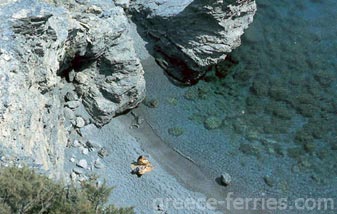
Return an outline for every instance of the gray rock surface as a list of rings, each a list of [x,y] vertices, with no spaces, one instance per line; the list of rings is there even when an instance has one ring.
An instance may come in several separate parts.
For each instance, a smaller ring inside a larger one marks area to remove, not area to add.
[[[121,6],[123,8],[127,9],[129,7],[130,1],[131,0],[114,0],[114,2],[117,6]]]
[[[61,177],[64,159],[64,149],[68,140],[68,134],[65,128],[65,116],[69,119],[73,119],[74,115],[70,108],[76,108],[81,102],[74,100],[78,95],[96,124],[100,126],[108,122],[117,114],[134,107],[143,99],[145,91],[145,84],[142,67],[134,51],[133,44],[127,33],[129,24],[123,9],[114,5],[112,1],[87,1],[80,4],[70,0],[61,4],[52,4],[59,1],[9,0],[0,3],[1,30],[0,35],[0,139],[3,152],[7,154],[13,154],[13,157],[28,157],[27,164],[31,162],[45,170],[49,170],[57,177]],[[67,96],[70,101],[65,105],[65,93],[75,87],[77,95],[71,98]]]
[[[76,120],[76,127],[81,128],[85,126],[85,122],[83,118],[81,117],[77,117]]]
[[[244,31],[253,20],[256,10],[256,4],[254,0],[184,0],[180,1],[174,0],[139,0],[132,1],[129,8],[133,15],[135,21],[141,26],[139,30],[147,38],[154,41],[154,47],[149,47],[157,57],[157,61],[167,72],[172,77],[182,82],[191,84],[204,75],[206,71],[212,69],[213,66],[225,60],[226,55],[241,44],[240,38]]]
[[[69,93],[68,91],[65,97],[65,100],[68,101],[74,101],[78,100],[78,96],[77,95],[74,91],[70,91]]]
[[[88,168],[88,164],[86,160],[85,159],[81,159],[76,165],[79,167],[86,169]]]
[[[227,186],[231,183],[232,179],[230,175],[229,174],[225,172],[225,174],[224,172],[221,176],[221,181],[223,185]]]

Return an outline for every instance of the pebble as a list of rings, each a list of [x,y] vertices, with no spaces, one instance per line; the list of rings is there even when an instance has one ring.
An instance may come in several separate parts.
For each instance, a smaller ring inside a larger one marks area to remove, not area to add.
[[[95,168],[99,169],[104,168],[104,164],[99,160],[101,159],[96,159],[94,163]]]
[[[78,140],[74,140],[73,145],[73,147],[78,147],[82,146]]]
[[[73,126],[76,126],[76,118],[70,121]]]
[[[4,60],[9,61],[11,60],[11,57],[8,55],[4,54],[2,57]]]
[[[87,147],[89,151],[91,151],[95,148],[99,148],[100,146],[100,145],[93,143],[88,140],[87,142],[86,140],[86,147]]]
[[[83,118],[81,117],[77,117],[76,120],[76,126],[79,128],[81,128],[85,126],[85,122]]]
[[[75,158],[71,157],[73,158],[70,158],[70,162],[75,162]]]
[[[74,173],[79,174],[77,175],[83,174],[83,170],[79,168],[74,168],[73,171]]]
[[[66,101],[66,106],[70,108],[70,109],[74,109],[79,107],[81,103],[80,101],[68,101],[67,103]]]
[[[83,84],[87,84],[88,82],[88,76],[82,72],[77,72],[79,73],[76,73],[75,79],[78,83]]]
[[[273,180],[274,179],[269,176],[264,176],[263,178],[265,183],[270,187],[273,187],[275,183],[275,181]]]
[[[99,157],[103,158],[107,156],[108,155],[108,151],[104,148],[101,148],[98,152]]]
[[[88,164],[86,160],[85,159],[81,159],[76,165],[79,167],[86,169],[88,168]]]
[[[75,114],[70,108],[66,107],[64,109],[64,114],[65,118],[69,119],[70,120],[74,120],[76,118]]]
[[[86,148],[82,148],[82,154],[87,155],[89,152],[90,151]]]
[[[73,82],[75,78],[76,74],[77,73],[73,70],[71,70],[68,74],[68,78],[70,82]]]
[[[232,180],[230,175],[229,174],[225,172],[225,174],[224,172],[221,176],[221,180],[222,184],[225,184],[223,185],[227,186],[231,183],[231,179]]]
[[[65,101],[74,101],[78,100],[78,96],[77,96],[76,92],[72,91],[70,91],[66,93],[65,97]]]
[[[70,173],[70,177],[72,181],[75,181],[77,177],[78,172],[77,174],[73,169],[73,172]]]

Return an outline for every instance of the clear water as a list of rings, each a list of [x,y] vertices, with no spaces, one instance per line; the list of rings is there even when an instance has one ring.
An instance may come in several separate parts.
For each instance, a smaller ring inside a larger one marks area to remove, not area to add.
[[[337,98],[337,0],[281,0],[277,1],[257,0],[258,10],[254,22],[246,32],[241,46],[230,55],[238,63],[223,69],[230,72],[225,78],[219,78],[214,74],[210,74],[202,81],[195,86],[187,88],[178,88],[172,85],[161,87],[153,79],[158,81],[162,74],[148,72],[146,76],[148,85],[148,96],[159,101],[158,108],[146,110],[153,126],[168,144],[189,156],[214,177],[225,171],[232,175],[234,182],[228,191],[233,191],[238,196],[259,196],[263,195],[293,198],[300,197],[328,197],[337,198]],[[169,130],[174,128],[184,133],[175,137]],[[271,186],[264,181],[266,176],[272,179]],[[214,129],[208,127],[207,122],[213,123]],[[314,210],[302,213],[317,213],[320,211]],[[299,213],[299,211],[286,211],[290,213]]]

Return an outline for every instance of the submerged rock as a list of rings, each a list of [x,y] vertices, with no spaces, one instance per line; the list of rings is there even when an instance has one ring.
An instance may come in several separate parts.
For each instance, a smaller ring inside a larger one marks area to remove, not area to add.
[[[225,172],[225,173],[222,174],[220,178],[221,178],[221,181],[223,185],[227,186],[231,183],[232,179],[230,175],[229,174]]]
[[[148,99],[146,98],[143,103],[144,103],[144,105],[150,108],[157,108],[159,105],[159,101],[156,99]]]
[[[257,146],[250,144],[246,143],[242,143],[239,148],[239,150],[243,153],[248,155],[252,155],[258,157],[260,157],[260,151],[258,147],[257,149]]]
[[[263,179],[266,184],[270,187],[273,187],[274,186],[276,182],[275,182],[274,178],[273,178],[269,176],[264,176]]]
[[[173,136],[177,136],[175,137],[181,136],[184,132],[182,128],[178,127],[173,127],[175,128],[170,128],[168,129],[168,133]]]
[[[173,78],[185,83],[191,84],[204,75],[206,71],[211,69],[215,65],[225,60],[226,56],[234,49],[240,46],[241,42],[240,38],[244,31],[253,20],[253,17],[256,11],[256,5],[254,0],[222,0],[218,1],[188,0],[177,1],[171,0],[139,0],[135,1],[131,1],[129,9],[138,23],[142,25],[148,38],[154,41],[154,50],[159,62],[165,62],[160,64]]]
[[[204,122],[204,124],[205,128],[210,129],[215,129],[219,128],[222,124],[222,120],[220,118],[212,116],[212,117],[207,118]]]

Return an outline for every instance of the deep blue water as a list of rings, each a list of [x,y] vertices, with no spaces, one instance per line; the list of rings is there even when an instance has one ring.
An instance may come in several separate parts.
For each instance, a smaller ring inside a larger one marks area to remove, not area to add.
[[[257,0],[258,10],[253,23],[242,38],[242,45],[230,55],[238,64],[223,67],[230,74],[223,78],[218,78],[215,74],[210,74],[195,86],[183,89],[172,86],[161,88],[151,80],[155,74],[146,74],[149,98],[159,99],[160,106],[156,109],[148,109],[148,116],[158,132],[168,144],[189,156],[214,177],[225,171],[231,174],[235,182],[228,190],[244,195],[257,195],[265,194],[279,197],[283,196],[291,198],[300,197],[337,197],[337,98],[337,0],[283,0],[277,1]],[[208,119],[221,124],[214,129],[208,129],[204,122]],[[174,136],[168,132],[171,127],[184,131],[182,135]],[[268,186],[264,180],[266,176],[271,177],[274,185]]]

